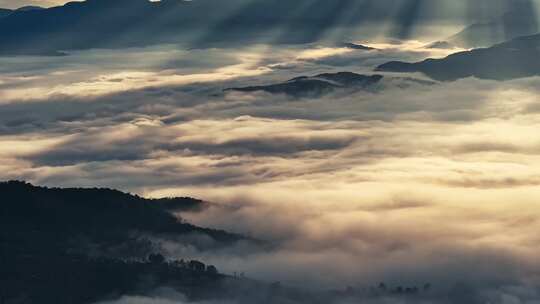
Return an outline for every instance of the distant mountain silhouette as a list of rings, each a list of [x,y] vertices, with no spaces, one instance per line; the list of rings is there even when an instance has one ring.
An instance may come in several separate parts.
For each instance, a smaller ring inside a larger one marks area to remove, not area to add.
[[[396,61],[386,63],[376,68],[376,71],[395,72],[421,72],[434,79],[444,81],[450,81],[468,77],[474,77],[486,79],[505,80],[540,75],[540,62],[538,59],[540,55],[540,35],[533,35],[519,38],[487,48],[476,49],[469,51],[456,53],[441,59],[428,59],[421,62],[411,63]]]
[[[448,38],[449,42],[455,45],[468,48],[481,47],[487,47],[507,41],[521,36],[532,35],[539,32],[539,26],[534,5],[531,1],[517,0],[512,2],[512,6],[509,7],[509,11],[501,16],[485,22],[477,23],[471,25],[452,37]]]
[[[338,89],[366,89],[382,80],[384,76],[378,75],[363,75],[350,72],[341,72],[337,73],[330,73],[320,74],[312,77],[304,76],[294,78],[282,83],[267,85],[225,89],[228,91],[253,92],[262,91],[274,94],[284,94],[296,97],[318,96],[326,94]]]
[[[230,88],[223,90],[226,92],[230,91],[245,92],[255,92],[259,91],[274,94],[284,94],[295,98],[312,97],[317,97],[334,92],[338,90],[363,90],[375,92],[383,88],[387,85],[404,89],[414,85],[432,85],[436,83],[429,80],[418,79],[409,77],[385,77],[381,75],[364,75],[351,72],[339,72],[337,73],[326,73],[313,76],[300,76],[281,83],[267,85]],[[383,84],[383,79],[389,81]]]
[[[373,1],[367,6],[358,0],[342,0],[338,1],[318,0],[275,1],[261,0],[229,0],[225,1],[207,0],[186,1],[178,0],[165,0],[152,2],[147,0],[89,0],[82,2],[71,2],[64,5],[45,9],[37,7],[26,7],[13,11],[0,11],[0,54],[54,54],[59,51],[95,48],[119,48],[166,43],[182,43],[194,48],[217,45],[236,45],[243,42],[290,43],[301,43],[314,42],[329,37],[330,30],[338,28],[353,28],[366,22],[387,20],[393,23],[395,28],[389,33],[398,38],[409,38],[417,18],[418,0],[383,0]],[[538,22],[530,1],[515,0],[507,14],[486,22],[474,24],[448,40],[452,44],[462,46],[487,46],[522,35],[532,34],[538,32]],[[395,17],[388,7],[410,7]],[[343,41],[345,32],[332,38]],[[352,48],[364,49],[360,45],[348,44]]]
[[[376,48],[370,47],[364,45],[353,43],[345,42],[347,43],[342,43],[337,46],[357,50],[363,50],[367,51],[376,50]]]
[[[237,45],[246,42],[260,42],[273,44],[286,43],[303,43],[319,41],[333,28],[353,28],[369,20],[382,20],[392,17],[392,12],[388,7],[417,0],[383,0],[373,1],[367,10],[363,1],[353,0],[342,0],[338,1],[318,0],[275,1],[261,0],[229,0],[225,1],[207,0],[186,1],[178,0],[165,0],[153,2],[146,0],[88,0],[83,2],[71,2],[64,5],[40,10],[16,11],[0,19],[0,36],[2,40],[0,47],[0,54],[54,54],[59,51],[95,48],[120,48],[151,45],[161,43],[178,43],[185,44],[189,47],[196,47]],[[337,34],[333,39],[343,41],[344,37]],[[410,15],[403,22],[410,23],[408,19],[415,17]]]

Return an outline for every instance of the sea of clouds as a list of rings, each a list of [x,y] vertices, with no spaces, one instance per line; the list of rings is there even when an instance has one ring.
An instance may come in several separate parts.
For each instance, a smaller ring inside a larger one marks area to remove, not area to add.
[[[224,88],[275,83],[302,75],[344,71],[371,74],[374,67],[389,60],[419,60],[429,57],[441,57],[458,50],[425,49],[423,41],[371,43],[380,50],[362,51],[327,45],[272,46],[257,45],[234,49],[205,49],[183,50],[171,45],[138,49],[80,51],[65,57],[0,57],[0,180],[20,179],[46,186],[94,186],[111,187],[151,197],[194,196],[215,203],[205,211],[181,215],[196,224],[240,233],[269,241],[274,246],[263,249],[244,244],[222,250],[200,252],[180,241],[156,240],[169,258],[195,257],[217,266],[226,273],[241,272],[259,280],[276,281],[307,288],[340,288],[346,286],[371,286],[383,281],[395,285],[418,285],[431,282],[439,293],[449,293],[456,284],[465,284],[487,303],[538,303],[538,276],[540,169],[538,125],[540,121],[539,77],[500,82],[470,78],[447,83],[401,87],[399,77],[426,78],[421,75],[388,75],[375,91],[339,91],[319,97],[298,99],[264,93],[223,92]],[[149,296],[125,296],[113,303],[183,303],[185,298],[168,289]]]

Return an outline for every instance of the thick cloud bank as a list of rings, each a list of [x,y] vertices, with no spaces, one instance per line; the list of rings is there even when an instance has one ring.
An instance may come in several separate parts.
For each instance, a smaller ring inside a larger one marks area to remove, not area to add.
[[[384,282],[392,286],[421,286],[431,282],[435,298],[455,299],[456,303],[537,303],[539,280],[538,247],[540,180],[539,77],[502,82],[470,78],[427,86],[421,82],[405,86],[388,72],[377,91],[346,92],[338,90],[321,97],[293,98],[289,96],[259,92],[222,92],[226,88],[281,82],[298,76],[343,71],[371,74],[374,67],[389,60],[415,60],[446,55],[454,50],[424,48],[427,42],[371,43],[377,50],[368,51],[317,45],[271,47],[263,44],[233,51],[224,49],[174,50],[169,46],[141,49],[77,52],[63,59],[31,57],[0,59],[0,179],[22,179],[49,186],[104,186],[128,190],[147,196],[189,195],[216,203],[210,210],[182,215],[196,224],[238,232],[271,241],[275,246],[266,251],[246,246],[213,252],[200,252],[179,242],[156,240],[169,257],[198,257],[228,273],[243,272],[250,277],[310,288],[365,288]],[[155,296],[125,296],[111,303],[183,303],[184,297],[160,293]],[[412,74],[405,77],[425,79],[424,75]],[[450,298],[454,292],[470,298]],[[429,296],[424,303],[437,303]],[[143,56],[149,60],[133,61]]]

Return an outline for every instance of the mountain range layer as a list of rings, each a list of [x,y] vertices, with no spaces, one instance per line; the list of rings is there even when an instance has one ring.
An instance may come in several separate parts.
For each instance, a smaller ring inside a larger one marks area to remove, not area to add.
[[[537,60],[540,55],[540,35],[534,35],[517,38],[488,48],[474,49],[470,51],[460,52],[451,55],[440,59],[427,59],[423,61],[413,63],[397,61],[388,62],[377,67],[375,71],[384,72],[421,72],[434,79],[444,81],[450,81],[468,77],[473,77],[485,79],[505,80],[540,75],[540,62]]]
[[[388,78],[397,88],[406,88],[412,85],[432,85],[436,83],[428,80],[400,77],[386,77],[382,75],[366,75],[349,72],[338,72],[336,73],[325,73],[312,76],[300,76],[281,83],[265,85],[231,88],[224,90],[228,92],[234,91],[239,92],[264,92],[272,94],[282,94],[296,98],[309,97],[317,97],[334,92],[341,91],[349,92],[350,91],[365,91],[376,92],[383,88],[383,79]]]
[[[330,36],[336,41],[346,40],[352,30],[370,22],[386,22],[392,25],[388,35],[401,39],[410,39],[416,25],[422,20],[451,17],[445,15],[451,6],[445,9],[443,3],[438,4],[442,9],[427,14],[420,8],[421,0],[382,0],[376,1],[344,0],[338,1],[308,0],[286,1],[246,0],[215,1],[211,0],[181,1],[173,0],[152,1],[144,0],[88,0],[45,9],[31,6],[13,10],[0,10],[0,54],[55,54],[62,51],[95,48],[118,48],[166,43],[180,43],[195,47],[202,47],[214,45],[236,45],[243,42],[286,43],[303,43],[319,41],[335,30],[340,29]],[[531,34],[538,30],[538,23],[528,0],[516,0],[507,13],[480,23],[474,23],[455,36],[450,38],[450,43],[469,46],[486,46],[522,35]],[[399,7],[403,8],[397,15],[387,7]]]

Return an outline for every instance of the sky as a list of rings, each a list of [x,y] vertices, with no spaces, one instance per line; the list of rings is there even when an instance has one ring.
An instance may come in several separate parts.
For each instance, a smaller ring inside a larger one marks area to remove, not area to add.
[[[339,90],[328,95],[297,98],[260,92],[244,93],[223,90],[227,88],[280,83],[299,76],[346,71],[371,75],[377,65],[393,60],[418,61],[428,58],[442,58],[465,48],[434,49],[426,47],[434,39],[448,37],[446,31],[440,37],[355,41],[378,49],[366,51],[319,43],[291,45],[247,44],[231,48],[182,48],[175,45],[158,45],[138,48],[78,50],[61,57],[28,56],[0,57],[0,180],[21,179],[39,185],[69,187],[110,187],[150,197],[191,196],[214,202],[215,206],[206,212],[183,215],[194,224],[232,231],[275,242],[279,247],[270,251],[240,247],[218,252],[199,252],[180,243],[164,241],[160,244],[170,257],[198,257],[229,273],[240,271],[258,279],[312,287],[354,285],[364,286],[381,281],[417,284],[433,282],[448,290],[459,281],[478,289],[480,296],[492,303],[536,303],[540,293],[539,237],[536,232],[540,229],[540,137],[537,129],[540,122],[540,76],[502,81],[472,78],[429,84],[412,80],[428,80],[425,75],[383,73],[385,79],[373,90]],[[119,303],[137,303],[148,299],[125,297]],[[1,6],[20,6],[21,1],[0,1]]]

